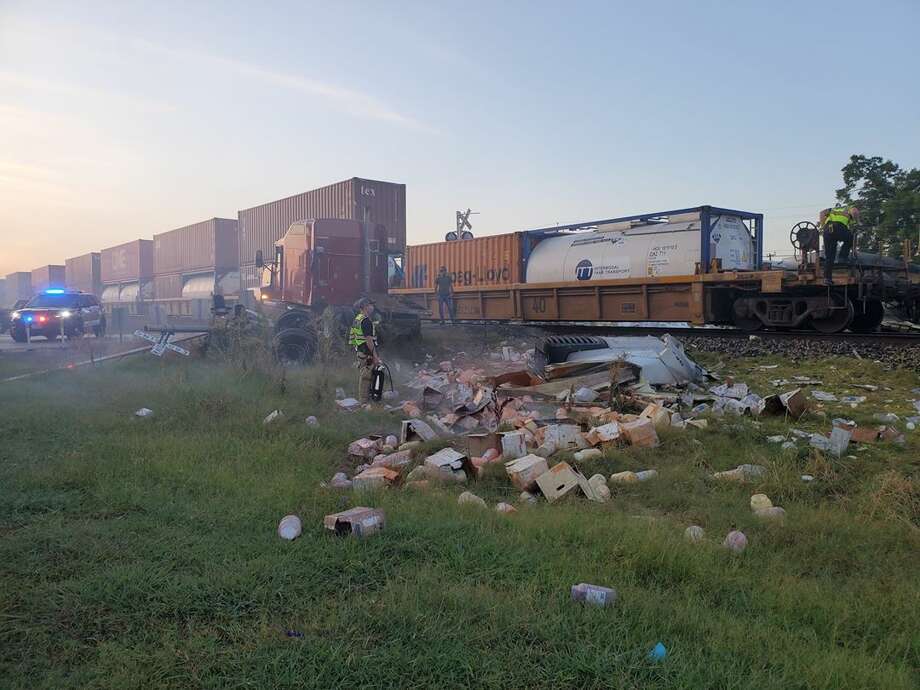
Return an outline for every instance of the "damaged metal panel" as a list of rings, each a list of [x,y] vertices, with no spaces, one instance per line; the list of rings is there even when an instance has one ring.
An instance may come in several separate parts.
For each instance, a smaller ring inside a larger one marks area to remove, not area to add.
[[[702,381],[706,375],[706,371],[686,355],[681,344],[669,335],[659,338],[651,336],[599,337],[578,338],[581,342],[573,342],[574,337],[546,338],[538,349],[544,370],[555,364],[566,363],[567,367],[583,374],[590,373],[594,364],[600,369],[619,359],[641,368],[640,381],[655,385],[676,385]]]

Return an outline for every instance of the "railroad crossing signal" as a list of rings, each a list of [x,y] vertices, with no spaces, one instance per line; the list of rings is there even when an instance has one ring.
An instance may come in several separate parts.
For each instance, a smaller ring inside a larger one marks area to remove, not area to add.
[[[479,212],[472,212],[469,208],[465,211],[456,211],[456,231],[459,238],[464,230],[472,231],[472,226],[469,220],[469,215],[477,215]]]
[[[190,356],[190,351],[173,343],[169,342],[169,339],[174,333],[165,330],[156,335],[139,330],[135,330],[134,335],[153,343],[154,344],[150,351],[155,356],[161,357],[168,349],[185,356]]]

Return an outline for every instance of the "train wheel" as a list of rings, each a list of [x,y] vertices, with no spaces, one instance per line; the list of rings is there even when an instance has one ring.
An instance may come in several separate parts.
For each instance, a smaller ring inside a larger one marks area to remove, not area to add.
[[[833,297],[836,308],[820,310],[816,310],[816,313],[824,313],[819,317],[811,316],[811,326],[820,333],[831,334],[845,330],[853,320],[855,312],[852,302],[848,300],[844,303],[844,299],[836,295]]]
[[[753,332],[763,328],[763,323],[756,315],[752,314],[748,311],[747,306],[739,301],[734,303],[732,311],[732,321],[735,326],[740,329],[747,332]]]
[[[880,300],[870,300],[864,303],[857,301],[853,302],[855,315],[849,327],[851,331],[858,333],[870,333],[876,331],[879,327],[884,319],[885,311],[884,306]]]

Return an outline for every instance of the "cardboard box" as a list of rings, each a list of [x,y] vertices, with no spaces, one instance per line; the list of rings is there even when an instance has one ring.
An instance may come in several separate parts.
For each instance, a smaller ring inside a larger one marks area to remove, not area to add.
[[[433,479],[450,480],[461,480],[477,476],[476,469],[467,455],[452,448],[445,448],[426,458],[424,464],[428,476]]]
[[[353,535],[362,538],[383,530],[385,526],[385,516],[382,510],[363,507],[356,507],[345,511],[324,516],[324,527],[339,536]]]
[[[431,427],[426,422],[416,419],[402,420],[400,440],[400,444],[413,441],[431,441],[436,439],[437,435]]]
[[[651,403],[641,412],[640,417],[650,419],[653,423],[655,429],[659,429],[670,426],[670,413],[662,405],[655,403]]]
[[[523,457],[527,454],[525,438],[523,432],[508,432],[501,435],[501,439],[502,457],[507,460],[512,460]]]
[[[660,443],[652,420],[647,418],[640,418],[630,422],[626,422],[620,425],[623,434],[629,443],[634,446],[641,447],[657,447]]]
[[[532,454],[509,461],[505,463],[506,472],[515,486],[522,491],[531,491],[536,489],[537,485],[536,481],[539,476],[549,471],[548,465],[545,458]]]
[[[348,448],[348,453],[351,458],[359,461],[374,458],[379,452],[383,444],[383,437],[378,435],[373,435],[359,439],[351,443]]]
[[[865,443],[876,442],[879,437],[879,431],[877,427],[858,427],[858,426],[852,429],[852,441],[858,443]]]
[[[379,466],[377,467],[371,467],[354,476],[352,481],[354,489],[372,489],[383,488],[395,482],[400,477],[399,473],[386,467]]]
[[[501,454],[501,442],[498,434],[490,432],[481,432],[479,433],[470,433],[463,436],[463,441],[468,454],[472,457],[483,457],[489,449],[493,449]]]
[[[580,427],[576,425],[552,424],[544,428],[543,439],[544,443],[550,444],[557,450],[577,450],[587,447],[587,443],[581,432]]]
[[[580,486],[580,478],[587,485],[586,479],[574,471],[568,463],[561,462],[536,478],[537,485],[549,503],[561,498],[575,488]]]
[[[585,436],[587,443],[593,446],[616,442],[621,437],[620,425],[616,422],[610,422],[601,426],[591,429]]]

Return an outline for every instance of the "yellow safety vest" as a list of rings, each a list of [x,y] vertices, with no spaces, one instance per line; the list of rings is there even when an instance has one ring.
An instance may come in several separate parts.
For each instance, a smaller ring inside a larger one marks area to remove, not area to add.
[[[844,207],[837,207],[830,210],[825,220],[825,225],[832,222],[840,223],[846,227],[848,227],[851,221],[851,217],[848,208]]]
[[[373,335],[369,337],[363,334],[362,325],[363,321],[368,317],[360,311],[356,316],[349,333],[349,344],[357,350],[362,345],[366,345],[368,340],[376,341],[376,325],[372,320],[372,329]]]

